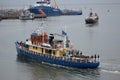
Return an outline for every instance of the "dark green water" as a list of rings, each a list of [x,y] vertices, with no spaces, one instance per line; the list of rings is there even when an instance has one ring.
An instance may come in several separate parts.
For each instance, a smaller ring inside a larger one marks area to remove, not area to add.
[[[83,15],[73,16],[63,16],[49,17],[45,19],[38,19],[25,21],[17,20],[4,20],[0,21],[0,80],[119,80],[120,78],[120,20],[119,22],[120,16],[120,9],[119,11],[120,6],[118,3],[112,4],[111,5],[112,2],[109,3],[111,4],[107,4],[99,1],[100,3],[99,5],[97,1],[98,0],[93,0],[97,2],[83,2],[83,0],[81,0],[84,4],[81,3],[77,0],[79,2],[71,2],[73,0],[70,0],[70,5],[68,4],[67,0],[63,3],[62,0],[59,1],[59,6],[62,8],[77,9],[82,8],[83,12]],[[67,68],[63,68],[56,66],[52,66],[44,64],[41,64],[23,61],[22,60],[18,60],[16,54],[16,50],[14,42],[18,40],[23,41],[30,37],[30,34],[40,26],[43,21],[44,23],[44,29],[49,33],[54,32],[52,33],[57,33],[61,34],[62,28],[63,30],[66,25],[66,30],[69,37],[71,41],[76,49],[80,49],[85,54],[91,55],[92,54],[100,54],[101,62],[101,66],[97,69],[79,69]],[[97,12],[100,18],[98,24],[92,25],[93,26],[87,25],[85,23],[85,17],[88,16],[91,7],[94,12]],[[1,8],[10,7],[18,8],[17,7],[22,8],[23,7],[22,3],[26,5],[28,1],[22,0],[23,2],[18,5],[14,5],[19,0],[15,0],[14,4],[11,1],[8,6],[8,0],[1,1],[3,0],[1,0],[0,3]],[[30,0],[29,3],[33,5],[34,0]],[[3,2],[6,6],[2,5]]]

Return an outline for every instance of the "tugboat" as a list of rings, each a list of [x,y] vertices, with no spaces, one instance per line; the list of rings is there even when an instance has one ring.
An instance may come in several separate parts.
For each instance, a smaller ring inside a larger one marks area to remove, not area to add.
[[[67,34],[63,29],[62,34],[51,34],[47,35],[49,34],[43,30],[38,30],[36,31],[31,34],[30,38],[29,38],[22,42],[23,41],[18,42],[17,40],[15,43],[17,52],[17,56],[20,57],[34,61],[42,63],[46,63],[51,64],[62,66],[68,67],[79,68],[96,68],[100,65],[99,56],[100,55],[93,55],[89,56],[85,55],[79,50],[77,50],[73,48],[73,44],[71,44],[69,39],[68,38]],[[58,39],[57,39],[58,37],[62,37]]]
[[[36,15],[42,14],[41,11],[44,12],[46,16],[58,16],[61,15],[61,10],[58,7],[56,3],[56,0],[54,0],[54,7],[50,6],[50,0],[40,0],[40,1],[36,2],[36,4],[34,6],[31,6],[29,9],[29,10],[31,13],[34,13]],[[40,11],[40,10],[42,10]]]
[[[35,18],[33,13],[31,13],[27,10],[23,10],[20,12],[19,19],[22,20],[33,20]]]
[[[98,13],[94,13],[93,15],[92,11],[89,16],[89,17],[86,18],[85,21],[86,24],[94,24],[98,22],[99,18],[97,14]]]

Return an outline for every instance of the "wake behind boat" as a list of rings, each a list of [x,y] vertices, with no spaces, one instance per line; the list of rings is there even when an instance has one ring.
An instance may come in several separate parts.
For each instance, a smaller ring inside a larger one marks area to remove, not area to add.
[[[71,44],[69,39],[68,38],[67,33],[64,31],[62,31],[62,35],[58,34],[49,34],[46,32],[42,30],[38,30],[34,32],[33,32],[30,37],[31,38],[26,39],[26,41],[20,42],[16,41],[15,43],[18,55],[17,53],[17,55],[21,57],[24,57],[26,59],[35,60],[33,61],[40,62],[44,62],[46,63],[59,65],[64,66],[78,68],[97,68],[99,65],[100,64],[99,59],[99,55],[93,55],[89,56],[82,54],[83,53],[79,50],[74,49],[73,44]],[[59,39],[57,38],[60,37]]]

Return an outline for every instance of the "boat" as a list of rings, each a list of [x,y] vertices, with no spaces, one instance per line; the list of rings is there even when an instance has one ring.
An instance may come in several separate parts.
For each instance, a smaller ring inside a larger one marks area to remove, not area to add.
[[[99,18],[97,14],[98,13],[94,13],[93,15],[92,11],[89,16],[89,17],[86,18],[85,21],[86,24],[94,24],[98,22]]]
[[[38,0],[34,6],[30,6],[30,8],[28,9],[30,12],[36,14],[34,15],[45,14],[47,16],[57,16],[61,15],[61,11],[58,7],[56,3],[56,0],[54,0],[54,6],[53,8],[50,4],[50,0],[40,0],[39,2]]]
[[[68,38],[68,33],[67,35],[66,31],[62,30],[61,33],[62,34],[55,33],[49,34],[43,30],[37,30],[33,32],[30,36],[30,38],[28,38],[24,41],[16,41],[15,43],[17,52],[17,56],[20,57],[25,58],[23,59],[27,59],[40,63],[46,63],[52,65],[56,65],[65,67],[80,68],[98,68],[98,67],[100,64],[99,55],[96,54],[94,55],[89,56],[82,53],[82,51],[74,49],[74,45],[70,43],[70,40]]]
[[[30,13],[29,10],[23,10],[20,12],[19,19],[22,20],[33,20],[35,18],[33,13]]]
[[[36,15],[42,14],[48,16],[54,16],[67,15],[82,15],[82,10],[77,11],[75,10],[70,10],[66,9],[62,10],[58,8],[58,6],[56,2],[56,0],[54,0],[54,7],[53,7],[49,4],[51,3],[50,0],[40,0],[39,2],[38,0],[34,6],[30,6],[30,8],[28,9],[30,12],[35,14]]]

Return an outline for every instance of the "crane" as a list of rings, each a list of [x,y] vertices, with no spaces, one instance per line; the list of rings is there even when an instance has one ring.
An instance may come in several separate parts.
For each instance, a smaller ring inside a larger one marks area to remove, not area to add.
[[[54,0],[54,6],[57,10],[58,6],[58,4],[57,6],[56,0]]]

